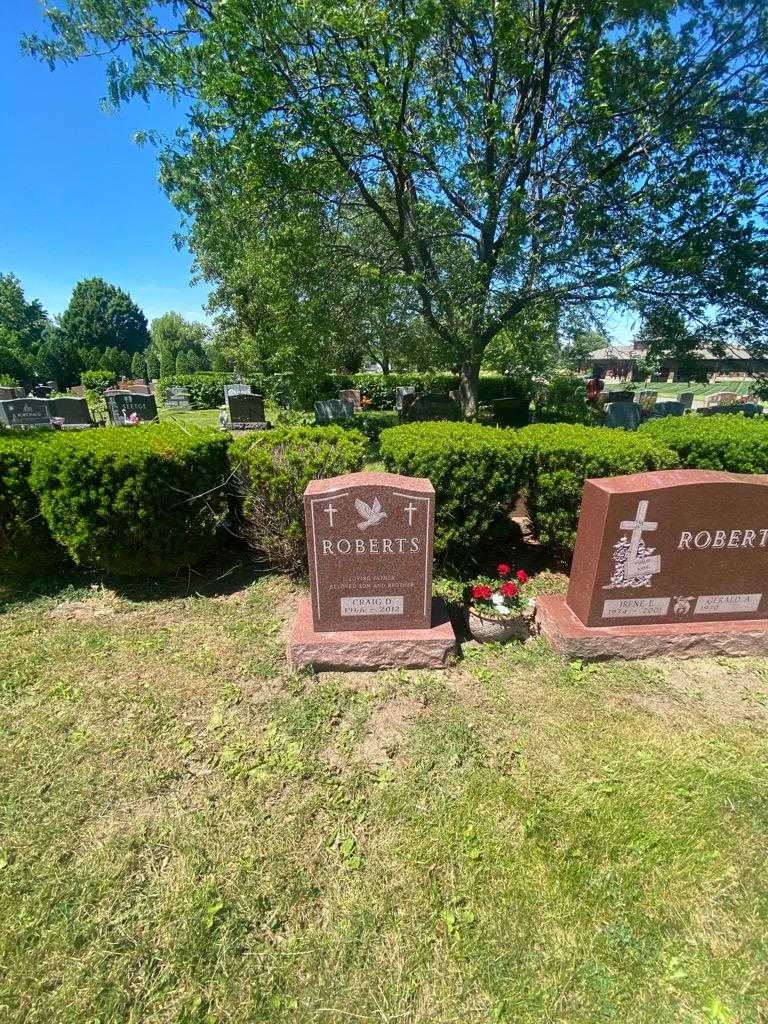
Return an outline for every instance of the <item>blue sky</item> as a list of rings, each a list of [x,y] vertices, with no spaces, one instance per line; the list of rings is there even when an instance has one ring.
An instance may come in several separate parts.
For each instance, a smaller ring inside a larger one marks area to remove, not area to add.
[[[37,0],[0,0],[0,272],[14,272],[21,280],[28,298],[39,298],[50,314],[62,313],[77,280],[98,275],[128,291],[150,319],[172,308],[192,319],[208,319],[203,309],[209,289],[203,284],[191,286],[190,253],[176,250],[173,238],[179,216],[157,184],[156,150],[133,143],[133,132],[150,128],[169,134],[183,121],[183,111],[155,96],[150,106],[136,101],[116,115],[103,113],[98,103],[105,92],[104,65],[90,59],[50,71],[47,65],[20,54],[19,39],[23,33],[44,28]]]

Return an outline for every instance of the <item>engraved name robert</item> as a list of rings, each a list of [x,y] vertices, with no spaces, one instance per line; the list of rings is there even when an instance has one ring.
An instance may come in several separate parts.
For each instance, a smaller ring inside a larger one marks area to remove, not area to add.
[[[401,537],[393,538],[370,538],[363,539],[359,538],[352,539],[342,538],[335,540],[325,539],[321,541],[321,555],[392,555],[419,554],[421,550],[421,538],[417,537],[405,538]]]
[[[702,550],[710,548],[716,549],[729,548],[751,548],[758,547],[763,548],[768,546],[768,529],[734,529],[710,531],[704,530],[698,532],[690,531],[681,531],[677,550]]]

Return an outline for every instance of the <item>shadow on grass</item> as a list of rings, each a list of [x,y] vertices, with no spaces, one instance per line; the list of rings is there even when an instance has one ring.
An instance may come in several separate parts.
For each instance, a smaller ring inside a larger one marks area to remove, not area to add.
[[[108,574],[70,564],[48,572],[35,566],[33,575],[0,583],[0,612],[9,610],[12,606],[42,599],[75,600],[80,599],[95,587],[104,587],[133,602],[173,600],[197,595],[205,597],[226,596],[244,589],[254,582],[267,576],[281,574],[280,570],[255,561],[253,554],[243,547],[232,544],[218,550],[195,566],[182,569],[171,577],[163,578],[148,577],[135,578]]]

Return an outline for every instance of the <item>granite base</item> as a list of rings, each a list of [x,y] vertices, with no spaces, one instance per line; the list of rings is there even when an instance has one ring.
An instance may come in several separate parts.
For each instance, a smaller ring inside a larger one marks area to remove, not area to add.
[[[432,626],[428,629],[415,629],[319,632],[314,629],[310,599],[301,602],[297,612],[288,646],[288,660],[294,667],[311,667],[319,671],[359,671],[389,668],[447,668],[457,653],[457,641],[445,604],[441,599],[434,598],[432,610]]]
[[[567,657],[588,661],[618,659],[626,660],[665,656],[680,658],[716,655],[735,656],[759,656],[768,654],[768,619],[694,623],[696,622],[600,627],[586,627],[569,608],[563,595],[546,595],[537,598],[535,620],[538,630],[550,643],[557,652]]]

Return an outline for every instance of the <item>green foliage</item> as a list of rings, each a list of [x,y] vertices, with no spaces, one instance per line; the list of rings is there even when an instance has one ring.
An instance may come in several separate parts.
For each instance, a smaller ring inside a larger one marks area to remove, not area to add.
[[[163,404],[168,387],[182,386],[188,389],[192,406],[197,409],[217,408],[224,403],[224,385],[233,382],[233,375],[229,373],[215,373],[210,371],[193,374],[176,374],[159,379],[156,390],[158,405]],[[250,384],[254,392],[261,393],[261,381],[256,378],[251,378],[243,382]]]
[[[465,423],[443,422],[422,422],[397,427],[382,432],[380,439],[381,457],[389,471],[430,479],[436,491],[435,530],[435,552],[453,561],[465,557],[480,545],[485,545],[495,539],[502,539],[509,530],[505,509],[516,497],[522,479],[524,451],[518,441],[518,432]]]
[[[73,291],[69,304],[60,319],[60,326],[63,337],[72,345],[80,347],[97,348],[103,352],[109,348],[130,354],[144,349],[150,341],[146,318],[141,310],[125,291],[99,278],[92,278],[78,282]]]
[[[584,481],[589,478],[616,476],[678,466],[677,454],[660,441],[639,434],[599,427],[590,427],[573,424],[535,424],[517,432],[518,443],[526,449],[525,467],[529,511],[537,538],[562,556],[572,552],[579,518]]]
[[[95,370],[91,371],[84,371],[81,375],[81,385],[87,389],[101,395],[116,382],[116,374],[108,370]]]
[[[278,428],[239,439],[231,446],[238,491],[242,499],[242,533],[248,544],[271,564],[294,570],[306,565],[306,542],[302,495],[310,480],[331,477],[360,470],[366,461],[368,451],[365,438],[357,431],[334,426]]]
[[[156,378],[193,373],[209,368],[209,363],[205,346],[209,337],[209,329],[205,324],[188,321],[181,314],[171,311],[153,320],[151,326],[151,344],[145,352],[147,363],[155,372],[149,376]]]
[[[694,414],[682,417],[669,417],[648,421],[640,427],[640,434],[672,449],[679,455],[681,467],[720,470],[741,473],[768,474],[768,422],[760,418],[747,418],[741,415],[716,415],[705,417]]]
[[[399,425],[399,417],[396,411],[381,410],[383,411],[367,411],[356,413],[354,417],[349,423],[349,427],[360,431],[368,439],[372,452],[377,451],[381,431]]]
[[[29,573],[39,570],[63,556],[63,550],[56,545],[40,512],[38,499],[32,490],[29,480],[33,456],[41,446],[60,440],[62,436],[52,431],[42,430],[21,432],[0,430],[0,578],[17,576],[23,572]]]
[[[561,373],[552,378],[536,406],[536,418],[539,423],[562,423],[592,425],[598,425],[601,419],[601,406],[586,401],[586,388],[584,378],[575,374]]]
[[[31,482],[53,537],[67,549],[74,561],[122,576],[165,575],[196,561],[210,551],[227,507],[224,489],[228,474],[228,436],[200,430],[184,431],[170,424],[88,431],[63,435],[55,444],[40,447],[33,462]]]
[[[224,282],[226,302],[241,300],[237,326],[258,334],[265,319],[280,326],[285,312],[291,317],[279,340],[289,346],[294,316],[302,339],[291,348],[294,370],[320,350],[342,356],[351,334],[348,315],[328,329],[317,317],[338,280],[383,281],[397,301],[385,300],[380,325],[403,307],[418,309],[445,365],[460,367],[465,414],[476,415],[477,375],[492,341],[520,321],[631,300],[640,310],[668,302],[690,317],[712,318],[725,337],[740,332],[758,346],[766,343],[765,298],[768,273],[766,218],[768,93],[763,5],[717,1],[669,6],[652,1],[574,5],[469,0],[461,5],[398,0],[306,0],[277,3],[132,0],[78,0],[61,9],[45,5],[50,37],[26,39],[25,47],[51,63],[108,52],[109,98],[115,105],[157,90],[189,97],[195,111],[191,124],[167,140],[162,156],[162,183],[192,226],[190,242],[205,275]],[[322,272],[313,273],[315,237],[322,238],[326,223],[343,225],[321,252]],[[248,371],[269,372],[257,359],[269,356],[266,329]],[[242,300],[254,280],[253,301]],[[360,312],[375,311],[376,296]]]

